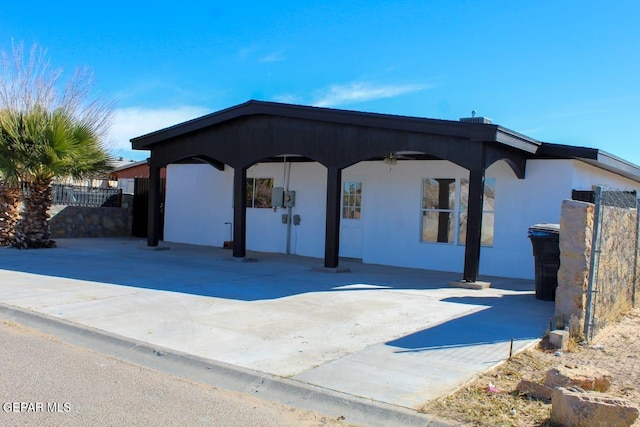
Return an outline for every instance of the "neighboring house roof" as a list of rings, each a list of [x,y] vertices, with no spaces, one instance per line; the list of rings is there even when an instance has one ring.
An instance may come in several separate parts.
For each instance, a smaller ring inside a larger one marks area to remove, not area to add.
[[[129,161],[121,166],[114,168],[110,173],[110,179],[115,180],[120,179],[149,178],[149,168],[147,160],[141,161]],[[162,179],[166,178],[166,170],[164,168],[160,173]]]
[[[147,160],[140,161],[126,160],[123,162],[117,162],[121,164],[114,166],[114,168],[111,173],[121,171],[147,164]]]

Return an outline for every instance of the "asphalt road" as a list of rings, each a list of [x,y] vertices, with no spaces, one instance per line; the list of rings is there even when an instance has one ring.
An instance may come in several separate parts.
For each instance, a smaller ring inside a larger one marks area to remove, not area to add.
[[[0,425],[77,426],[99,425],[104,426],[229,426],[343,426],[342,422],[315,413],[261,400],[253,396],[219,389],[136,365],[62,342],[55,338],[12,322],[0,319]]]

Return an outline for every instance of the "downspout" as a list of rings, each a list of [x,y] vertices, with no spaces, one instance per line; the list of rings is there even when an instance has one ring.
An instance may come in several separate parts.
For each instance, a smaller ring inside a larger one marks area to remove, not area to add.
[[[292,207],[288,205],[287,210],[286,247],[286,254],[289,255],[291,254],[291,242],[292,220]],[[290,180],[291,162],[287,162],[286,155],[284,158],[284,191],[287,192],[289,191]]]

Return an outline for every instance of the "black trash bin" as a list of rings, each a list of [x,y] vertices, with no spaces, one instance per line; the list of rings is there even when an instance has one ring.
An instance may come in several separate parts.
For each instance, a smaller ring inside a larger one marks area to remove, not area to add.
[[[560,264],[559,235],[559,224],[555,224],[541,223],[529,227],[528,236],[531,241],[533,249],[533,254],[535,258],[535,276],[536,298],[542,300],[551,301],[555,301],[555,297],[557,285],[557,274]]]

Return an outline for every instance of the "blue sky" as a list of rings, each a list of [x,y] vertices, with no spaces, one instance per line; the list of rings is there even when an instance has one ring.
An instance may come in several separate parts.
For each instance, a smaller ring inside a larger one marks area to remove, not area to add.
[[[37,1],[4,3],[0,9],[0,50],[11,50],[11,39],[29,46],[35,42],[47,49],[52,66],[63,68],[67,77],[79,66],[88,66],[95,74],[100,95],[117,103],[110,137],[116,154],[133,159],[145,159],[149,153],[130,151],[130,138],[253,99],[452,120],[469,116],[472,109],[503,126],[543,141],[598,148],[640,165],[640,1],[426,1],[334,0],[316,1],[157,2],[138,1],[98,3]]]

